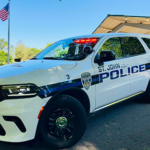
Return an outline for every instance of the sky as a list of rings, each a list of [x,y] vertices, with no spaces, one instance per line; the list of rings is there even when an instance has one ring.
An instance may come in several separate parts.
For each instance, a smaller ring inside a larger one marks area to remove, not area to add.
[[[61,0],[63,1],[55,0],[11,0],[10,13],[10,44],[16,46],[17,41],[22,41],[25,46],[33,47],[40,49],[44,48],[47,44],[53,42],[63,39],[75,36],[82,35],[91,34],[105,18],[109,14],[114,15],[118,14],[119,15],[146,16],[150,16],[150,0]],[[2,22],[0,19],[0,38],[8,39],[8,21]],[[8,0],[0,0],[0,11],[8,2]]]

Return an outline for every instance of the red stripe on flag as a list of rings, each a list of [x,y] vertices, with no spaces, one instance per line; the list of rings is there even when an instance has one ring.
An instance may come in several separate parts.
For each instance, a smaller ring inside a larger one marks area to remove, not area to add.
[[[6,18],[0,19],[3,21],[7,20],[7,16]]]
[[[0,11],[1,14],[7,10],[3,9]]]
[[[0,18],[6,18],[4,17],[8,16],[8,12],[6,12],[3,16],[3,17]]]
[[[1,18],[6,17],[4,16],[8,15],[8,12],[5,12]]]
[[[4,9],[0,11],[0,17],[4,15],[2,14],[5,13],[5,10]]]
[[[2,21],[4,21],[8,19],[8,13],[9,15],[8,11],[7,11],[3,8],[0,12],[0,17]]]
[[[3,21],[7,20],[7,16],[6,18],[0,19]]]

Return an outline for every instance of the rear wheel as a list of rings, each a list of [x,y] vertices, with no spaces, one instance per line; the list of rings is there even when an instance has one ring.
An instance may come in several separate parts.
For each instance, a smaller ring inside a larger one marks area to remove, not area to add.
[[[83,135],[85,131],[87,122],[87,116],[84,108],[79,101],[72,97],[67,95],[59,95],[52,103],[51,101],[45,106],[44,110],[41,115],[39,122],[38,129],[39,136],[42,142],[47,145],[51,148],[55,148],[59,149],[66,148],[70,147],[77,143]]]

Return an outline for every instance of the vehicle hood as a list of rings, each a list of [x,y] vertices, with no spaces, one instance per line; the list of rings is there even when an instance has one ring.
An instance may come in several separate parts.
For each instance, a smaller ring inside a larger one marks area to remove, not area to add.
[[[61,80],[64,80],[64,77],[67,72],[76,66],[76,62],[74,61],[56,60],[28,60],[28,61],[6,65],[0,67],[0,85],[15,84],[33,83],[39,85],[37,86],[41,86],[47,83],[48,84],[59,82],[61,82]]]

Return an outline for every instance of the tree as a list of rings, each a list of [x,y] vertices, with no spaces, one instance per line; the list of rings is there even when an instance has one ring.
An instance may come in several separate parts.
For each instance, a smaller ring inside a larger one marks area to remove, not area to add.
[[[4,65],[7,64],[8,58],[8,53],[7,53],[2,50],[0,50],[0,65]],[[11,54],[10,57],[10,63],[14,62],[13,61]]]
[[[4,39],[0,39],[0,50],[6,50],[8,46],[7,40],[6,42]]]
[[[15,58],[20,59],[23,61],[25,61],[27,59],[27,55],[26,48],[23,44],[20,43],[16,45],[18,46],[15,48]]]
[[[10,54],[13,60],[15,57],[15,49],[13,45],[11,45],[10,48]]]
[[[25,61],[32,58],[37,55],[37,54],[41,52],[41,50],[34,48],[25,47],[23,44],[24,43],[18,43],[15,49],[15,55],[17,59],[21,59],[21,61]]]
[[[48,43],[45,48],[46,48],[53,44],[54,43]]]
[[[8,52],[7,54],[8,45],[7,41],[3,40],[5,39],[0,39],[0,65],[4,65],[7,64],[8,60]],[[11,55],[12,55],[14,47],[11,45],[10,48],[10,63],[13,63],[13,59]]]
[[[27,48],[27,59],[30,59],[37,55],[37,54],[41,52],[41,50],[34,48]]]
[[[32,58],[42,51],[42,49],[40,50],[41,49],[26,47],[20,40],[16,45],[15,49],[13,45],[10,46],[10,63],[13,63],[13,59],[16,58],[21,59],[21,61],[25,61]],[[7,41],[3,40],[5,39],[0,39],[0,65],[8,64],[7,63],[8,55],[7,51],[8,45]],[[45,48],[46,48],[54,43],[48,43]]]
[[[114,51],[116,58],[121,58],[122,56],[122,52],[121,45],[120,41],[118,37],[113,37],[115,38],[111,38],[109,39],[103,44],[98,53],[99,53],[99,55],[102,50],[106,51],[104,50]]]

